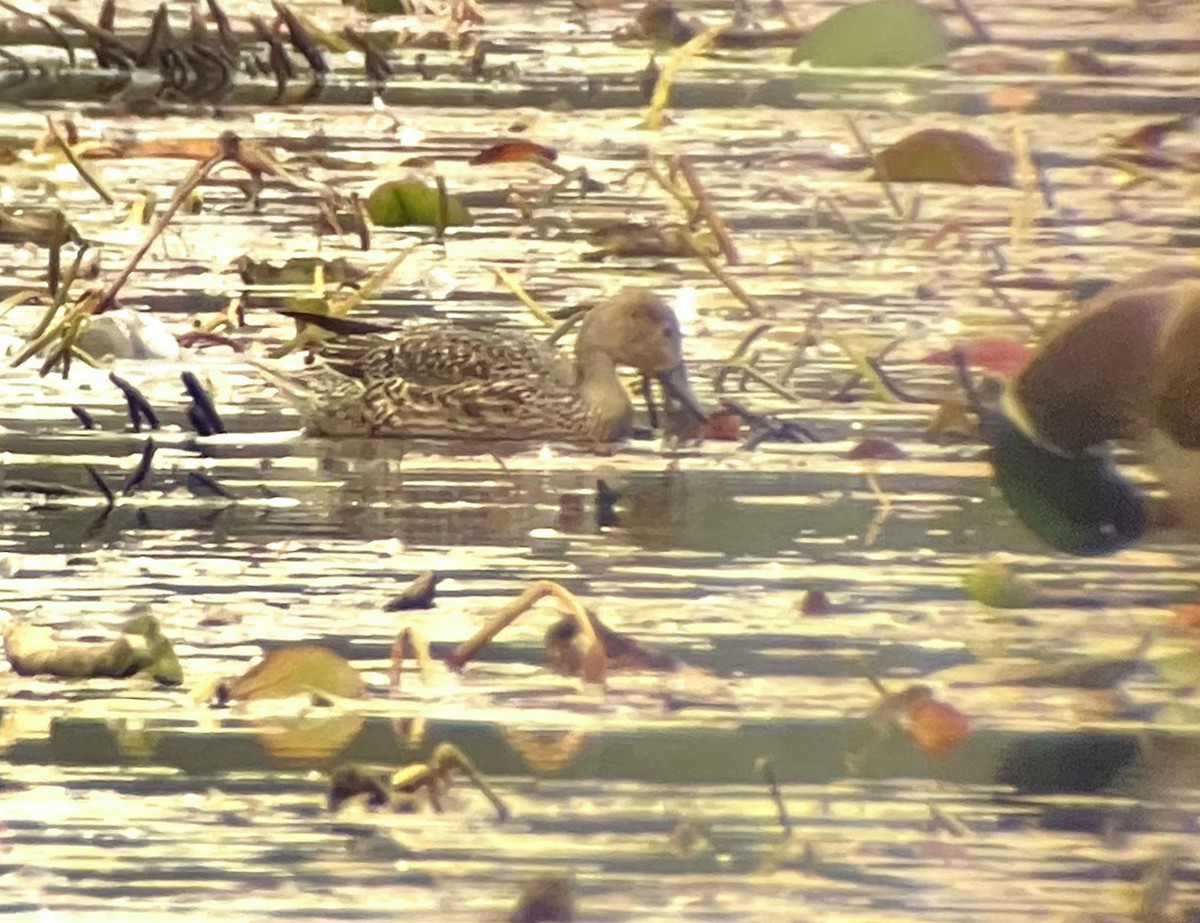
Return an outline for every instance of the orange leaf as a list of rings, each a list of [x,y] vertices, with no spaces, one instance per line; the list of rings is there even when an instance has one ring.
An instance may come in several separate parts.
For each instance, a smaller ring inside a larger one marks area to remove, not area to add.
[[[933,755],[944,755],[957,747],[969,733],[969,722],[966,716],[951,706],[932,698],[920,698],[907,709],[907,731],[914,744],[924,752]]]
[[[986,337],[959,344],[959,348],[964,352],[968,363],[987,371],[1013,378],[1025,365],[1033,353],[1033,349],[1023,342],[1001,337]],[[953,350],[937,350],[926,355],[922,361],[929,364],[955,365]]]
[[[717,412],[710,415],[699,427],[695,438],[728,441],[737,441],[741,434],[741,419],[736,414],[724,412]]]
[[[554,161],[558,158],[557,151],[550,147],[523,140],[510,140],[498,143],[480,152],[468,161],[470,165],[483,165],[496,163]]]
[[[1189,631],[1195,631],[1200,628],[1200,604],[1179,604],[1174,607],[1171,628]]]

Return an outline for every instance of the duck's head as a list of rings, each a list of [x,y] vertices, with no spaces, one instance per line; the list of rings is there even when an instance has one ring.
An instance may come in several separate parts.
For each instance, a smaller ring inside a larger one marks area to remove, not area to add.
[[[683,357],[681,332],[676,315],[660,296],[648,289],[629,287],[622,290],[608,300],[589,311],[582,323],[576,342],[576,354],[580,366],[586,370],[602,357],[613,364],[633,367],[643,374],[656,377],[669,395],[701,420],[708,416],[691,390]]]
[[[1161,479],[1176,517],[1200,534],[1200,285],[1193,272],[1171,275],[1158,270],[1110,287],[1083,304],[1079,315],[1050,339],[1017,377],[1010,395],[1010,410],[1028,434],[1069,456],[1074,456],[1115,438],[1135,443]]]

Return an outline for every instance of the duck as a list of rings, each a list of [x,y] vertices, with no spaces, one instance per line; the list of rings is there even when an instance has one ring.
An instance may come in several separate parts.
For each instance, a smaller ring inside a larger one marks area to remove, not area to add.
[[[1080,311],[1039,348],[1006,390],[1001,403],[1007,416],[1037,445],[1068,460],[1095,457],[1111,441],[1132,444],[1162,485],[1166,497],[1149,506],[1145,528],[1172,527],[1200,536],[1200,271],[1191,267],[1161,267],[1106,287],[1082,303]]]
[[[253,364],[301,414],[307,434],[319,436],[466,439],[486,441],[543,440],[596,444],[614,443],[630,435],[634,416],[632,400],[617,370],[624,365],[660,381],[666,394],[688,415],[703,420],[708,416],[691,390],[683,355],[681,330],[676,314],[661,296],[646,287],[627,287],[588,310],[579,326],[572,361],[552,346],[525,334],[439,322],[406,324],[388,335],[373,332],[357,333],[322,344],[318,363],[298,373],[286,373],[257,362]]]

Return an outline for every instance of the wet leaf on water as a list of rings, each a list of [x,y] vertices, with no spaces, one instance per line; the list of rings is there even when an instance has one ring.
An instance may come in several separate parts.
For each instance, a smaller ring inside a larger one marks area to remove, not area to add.
[[[1151,122],[1141,126],[1118,139],[1115,145],[1118,149],[1144,151],[1160,149],[1168,134],[1189,130],[1195,121],[1194,117],[1180,117],[1171,120]]]
[[[849,460],[899,460],[908,458],[908,454],[895,443],[887,439],[876,437],[869,437],[862,440],[842,456]]]
[[[1172,618],[1169,626],[1173,629],[1185,632],[1194,632],[1200,629],[1200,604],[1177,604],[1172,611]]]
[[[526,140],[507,140],[491,146],[472,157],[467,163],[474,166],[498,163],[556,161],[558,154],[555,149]]]
[[[970,731],[970,722],[964,714],[952,706],[931,697],[918,696],[906,706],[905,712],[906,732],[915,745],[925,753],[932,755],[944,755],[952,751],[967,738]]]
[[[242,676],[225,684],[221,699],[244,701],[287,697],[303,694],[325,695],[341,698],[357,698],[363,694],[364,682],[358,671],[339,655],[320,645],[300,644],[276,649],[268,653]]]
[[[328,800],[329,809],[335,810],[351,798],[364,798],[368,806],[389,808],[394,811],[407,813],[414,812],[426,805],[439,814],[444,810],[443,797],[450,780],[463,774],[492,805],[499,821],[509,819],[510,811],[464,752],[455,745],[443,742],[435,747],[426,762],[416,762],[395,768],[361,766],[354,764],[340,766],[331,773]]]
[[[964,591],[969,598],[993,608],[1025,608],[1036,604],[1037,591],[1027,582],[1018,576],[1005,564],[993,560],[977,564],[964,574],[962,581]]]
[[[1118,76],[1130,72],[1128,67],[1113,63],[1102,58],[1089,48],[1074,48],[1061,51],[1053,60],[1051,66],[1051,73],[1070,75]]]
[[[78,233],[62,211],[54,208],[40,209],[28,209],[15,212],[0,207],[0,243],[17,245],[29,243],[54,249],[59,248],[68,243],[81,240]]]
[[[295,718],[271,718],[253,722],[257,738],[265,750],[277,758],[301,762],[311,765],[312,761],[326,760],[339,754],[357,737],[365,722],[364,714],[351,712],[327,712],[319,715],[306,714]]]
[[[1004,337],[981,337],[958,344],[956,348],[962,352],[970,365],[1009,378],[1014,377],[1026,364],[1034,353],[1033,348],[1021,341]],[[928,364],[945,365],[954,365],[956,361],[952,348],[930,352],[921,361]]]
[[[374,224],[385,227],[397,227],[414,225],[434,227],[438,225],[442,205],[439,191],[418,180],[399,180],[382,183],[372,191],[366,202],[367,213]],[[444,203],[445,213],[442,223],[446,226],[469,226],[473,224],[473,218],[459,197],[447,193]]]
[[[10,626],[4,634],[5,654],[14,671],[22,676],[45,675],[74,679],[99,677],[124,678],[144,672],[165,685],[176,685],[182,682],[182,669],[170,643],[163,635],[156,619],[151,616],[141,616],[124,624],[120,635],[110,642],[63,642],[48,628],[18,623]]]
[[[1154,661],[1155,668],[1162,679],[1166,682],[1176,686],[1200,689],[1200,647],[1165,656]]]
[[[799,608],[800,613],[805,616],[817,616],[833,614],[836,608],[826,593],[820,590],[808,590],[801,601]]]
[[[566,876],[552,875],[537,878],[527,883],[523,888],[515,908],[508,919],[510,923],[572,923],[575,919],[575,886],[573,881]]]
[[[373,15],[403,15],[412,13],[412,5],[411,0],[346,0],[347,4],[365,13]]]
[[[711,413],[708,418],[698,425],[694,438],[707,440],[722,441],[739,441],[742,436],[742,420],[736,413],[722,411]]]
[[[367,271],[353,264],[345,258],[324,259],[316,257],[295,257],[280,262],[265,260],[256,260],[244,255],[236,261],[235,266],[245,285],[273,286],[312,287],[319,272],[324,284],[333,287],[357,282],[367,276]]]
[[[939,15],[914,0],[867,0],[839,10],[807,32],[795,48],[790,59],[793,64],[808,62],[815,67],[918,67],[944,63],[949,48],[946,33]]]
[[[690,232],[685,228],[674,225],[656,225],[639,222],[623,221],[599,227],[589,232],[587,241],[597,248],[581,257],[588,261],[597,261],[610,256],[627,257],[691,257],[695,255],[694,245],[699,247],[703,253],[712,256],[720,252],[720,248],[713,236],[706,231]]]
[[[436,587],[441,578],[432,571],[427,571],[415,577],[402,592],[384,604],[384,611],[399,611],[415,609],[427,609],[433,607],[434,603]]]
[[[939,683],[960,686],[1049,686],[1085,689],[1113,689],[1141,667],[1143,655],[1150,642],[1147,638],[1129,655],[1121,657],[1090,655],[1074,655],[1055,660],[1039,660],[1025,659],[992,663],[974,663],[955,666],[937,672],[934,677]]]
[[[926,427],[925,436],[932,439],[948,436],[967,438],[974,437],[978,431],[977,425],[965,401],[949,400],[939,405]]]
[[[1009,155],[996,149],[983,139],[966,132],[935,128],[914,132],[874,155],[875,177],[894,182],[938,182],[971,185],[1012,186],[1012,163]]]
[[[696,821],[684,819],[679,821],[668,839],[665,850],[670,855],[678,858],[691,859],[713,853],[713,846],[709,837],[710,831],[707,825]]]

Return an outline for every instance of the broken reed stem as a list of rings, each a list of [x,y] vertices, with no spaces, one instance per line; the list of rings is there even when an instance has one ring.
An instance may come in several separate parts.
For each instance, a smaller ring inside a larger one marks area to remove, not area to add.
[[[495,266],[493,271],[497,277],[540,322],[549,327],[557,327],[558,323],[526,290],[516,278],[516,277],[501,267]]]
[[[864,156],[870,161],[896,217],[903,217],[905,212],[884,171],[879,164],[869,143],[852,117],[846,113],[841,113],[844,121]]]
[[[656,131],[662,127],[664,112],[669,101],[671,87],[677,73],[687,61],[707,50],[727,26],[721,25],[712,27],[696,35],[673,52],[662,67],[655,85],[647,112],[640,126],[646,129]]]
[[[753,380],[794,404],[800,404],[802,399],[799,395],[786,387],[768,378],[744,360],[722,363],[719,369],[722,385],[726,376],[730,373],[735,371]]]
[[[76,59],[74,50],[64,33],[55,26],[51,21],[44,17],[21,9],[4,0],[0,0],[0,8],[9,11],[15,15],[29,19],[43,26],[57,39],[60,46],[65,50],[70,68],[76,67]]]
[[[544,598],[553,597],[565,606],[586,646],[583,662],[583,679],[603,685],[606,662],[604,649],[583,606],[573,594],[555,582],[541,580],[530,584],[522,594],[499,612],[472,637],[455,648],[446,658],[447,665],[456,670],[461,668],[501,631]]]
[[[1015,181],[1022,194],[1014,203],[1010,233],[1010,245],[1014,247],[1028,238],[1035,219],[1037,191],[1037,168],[1033,161],[1023,120],[1019,112],[1014,111],[1011,134],[1015,168]]]
[[[685,230],[682,235],[689,248],[715,278],[722,283],[735,298],[742,303],[751,317],[762,318],[766,313],[753,297],[712,258],[692,233]]]
[[[392,693],[400,691],[403,666],[410,648],[417,663],[422,683],[428,684],[432,680],[433,667],[428,639],[415,629],[407,626],[398,633],[391,649],[391,667],[389,673],[389,688]]]
[[[684,155],[679,155],[674,160],[675,167],[684,178],[695,201],[696,211],[708,224],[728,265],[740,265],[740,256],[724,222],[716,210],[706,189],[701,182],[690,160]]]
[[[47,115],[46,120],[48,128],[55,141],[62,150],[67,159],[75,169],[83,181],[104,200],[106,204],[114,205],[116,200],[99,179],[75,154],[68,140],[62,133],[60,128],[51,117]]]
[[[777,779],[772,761],[765,757],[760,757],[756,762],[756,768],[763,778],[768,787],[769,793],[775,807],[778,821],[786,837],[790,837],[793,830],[789,815]]]
[[[745,308],[752,317],[762,317],[767,313],[750,294],[715,261],[689,227],[697,213],[706,219],[728,262],[733,266],[740,260],[731,240],[727,241],[732,253],[732,260],[722,244],[722,235],[728,240],[728,233],[709,201],[697,177],[688,178],[688,165],[679,158],[676,162],[688,183],[694,198],[690,198],[670,177],[666,175],[652,162],[648,163],[644,170],[658,185],[681,205],[687,214],[688,223],[682,230],[682,237],[691,252],[703,263],[706,268]],[[704,203],[699,199],[704,195]]]
[[[970,6],[966,0],[951,0],[959,13],[968,23],[977,42],[984,44],[991,44],[993,39],[989,29]]]
[[[496,812],[498,820],[505,821],[511,816],[507,805],[503,802],[476,768],[471,760],[455,748],[453,755],[448,758],[443,758],[444,763],[448,761],[452,766],[465,774],[470,781],[491,804]],[[437,750],[432,760],[436,761]]]
[[[191,194],[216,166],[228,160],[237,160],[239,140],[231,131],[221,134],[216,150],[210,157],[194,166],[178,187],[167,207],[158,217],[142,244],[128,260],[123,268],[103,292],[94,309],[95,314],[102,313],[112,305],[117,293],[126,282],[155,241],[165,229],[179,209]]]

